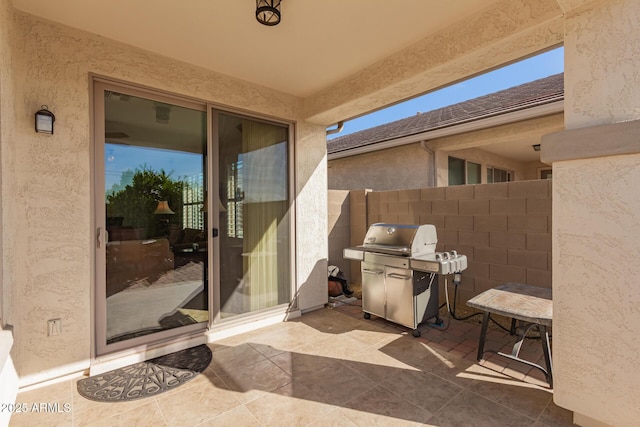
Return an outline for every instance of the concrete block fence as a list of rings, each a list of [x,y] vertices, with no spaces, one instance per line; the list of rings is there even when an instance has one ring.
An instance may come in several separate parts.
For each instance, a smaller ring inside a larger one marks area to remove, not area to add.
[[[366,190],[351,191],[349,195],[349,212],[341,211],[343,218],[342,227],[349,227],[350,245],[361,245],[369,225],[378,222],[409,224],[432,224],[436,226],[438,237],[437,251],[454,250],[468,257],[469,266],[463,275],[463,281],[459,289],[459,304],[484,291],[505,282],[515,282],[551,288],[551,180],[535,180],[504,183],[471,185],[375,192]],[[336,257],[340,257],[346,241],[344,228],[341,241],[334,238],[338,234],[330,228],[329,246],[330,250],[329,263],[340,265]],[[355,283],[360,283],[359,263],[351,263],[348,278]],[[330,210],[336,210],[338,205],[330,203]],[[330,212],[329,217],[335,217],[337,212]],[[330,200],[335,190],[329,190]]]

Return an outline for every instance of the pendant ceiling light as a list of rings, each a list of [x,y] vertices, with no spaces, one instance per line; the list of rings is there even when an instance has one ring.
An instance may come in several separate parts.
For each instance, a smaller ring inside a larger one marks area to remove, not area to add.
[[[280,8],[281,0],[256,0],[256,18],[261,24],[269,26],[274,26],[278,24],[281,19],[281,15]]]

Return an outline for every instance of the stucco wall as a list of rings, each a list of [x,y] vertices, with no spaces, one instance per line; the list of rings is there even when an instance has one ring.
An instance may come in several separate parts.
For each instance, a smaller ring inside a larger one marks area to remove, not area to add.
[[[638,108],[640,71],[638,66],[640,62],[640,52],[638,27],[640,19],[640,4],[633,0],[609,0],[579,12],[569,14],[566,19],[565,62],[565,125],[567,129],[633,120],[640,117],[640,109]]]
[[[9,2],[3,1],[0,5],[0,227],[3,237],[0,246],[0,403],[9,404],[14,402],[17,394],[18,386],[18,379],[11,354],[14,341],[12,330],[5,327],[7,319],[11,312],[10,304],[13,286],[13,271],[11,264],[4,262],[4,254],[9,254],[11,259],[12,244],[9,240],[15,235],[15,231],[5,225],[11,223],[10,209],[5,209],[4,197],[13,193],[12,179],[3,177],[5,172],[13,171],[13,152],[11,142],[14,138],[15,118],[13,102],[15,98],[14,91],[15,85],[12,67],[13,11]],[[8,425],[11,411],[0,411],[0,426]]]
[[[338,190],[371,189],[375,191],[382,191],[403,189],[422,188],[433,186],[432,165],[429,153],[422,148],[420,143],[416,143],[353,156],[330,160],[328,166],[328,188]],[[539,162],[521,162],[500,156],[479,148],[470,148],[460,150],[446,151],[440,150],[436,152],[437,186],[448,186],[448,157],[452,156],[482,164],[482,179],[485,183],[487,167],[496,167],[509,170],[514,172],[514,180],[528,180],[537,179],[537,168],[545,165]]]
[[[3,193],[5,208],[10,205],[11,213],[5,216],[4,228],[15,231],[14,239],[4,237],[3,242],[15,241],[10,257],[4,256],[20,287],[8,303],[17,308],[7,321],[15,326],[16,341],[13,352],[18,371],[23,378],[42,379],[87,368],[91,354],[92,251],[92,168],[90,126],[90,72],[208,101],[289,120],[301,120],[301,100],[290,96],[72,29],[16,12],[11,26],[16,36],[12,46],[17,87],[14,99],[7,101],[16,105],[15,138],[5,142],[15,153],[14,159],[3,159],[3,178],[13,179],[13,193]],[[303,154],[296,165],[297,221],[297,246],[305,249],[297,252],[298,303],[301,309],[322,305],[327,293],[317,290],[326,277],[326,219],[326,198],[316,196],[326,192],[325,140],[324,127],[298,121],[296,128],[296,149]],[[33,113],[46,103],[56,116],[55,135],[47,136],[33,133]],[[53,337],[46,337],[46,321],[52,318],[61,318],[63,334]]]
[[[11,194],[14,190],[12,178],[3,176],[14,169],[14,157],[12,141],[15,134],[15,109],[14,105],[15,93],[15,86],[14,73],[12,68],[13,10],[9,2],[1,2],[0,7],[0,173],[0,224],[2,228],[3,239],[0,248],[0,304],[0,325],[7,322],[3,317],[9,315],[11,307],[8,303],[13,277],[13,270],[10,265],[4,262],[4,255],[11,257],[12,249],[12,238],[14,231],[4,225],[10,222],[12,212],[4,209],[4,197]]]
[[[328,246],[327,239],[327,202],[326,193],[327,189],[326,144],[326,127],[298,121],[296,145],[297,152],[296,159],[296,200],[296,267],[298,307],[304,312],[321,307],[327,302],[327,291],[326,287]]]
[[[344,273],[346,278],[351,278],[351,262],[343,258],[343,248],[350,246],[351,235],[350,220],[350,193],[346,190],[328,190],[328,244],[329,248],[328,255],[329,264],[338,266]]]
[[[590,159],[581,158],[580,141],[558,135],[558,145],[570,143],[577,148],[573,159],[554,162],[553,189],[554,194],[553,243],[554,340],[553,348],[554,370],[554,402],[576,412],[581,423],[585,418],[616,426],[636,426],[640,418],[638,360],[640,348],[640,295],[638,281],[640,274],[640,193],[637,188],[640,177],[640,153],[614,157],[602,154]],[[640,118],[640,3],[636,0],[616,0],[597,3],[567,15],[565,29],[565,123],[568,130]],[[598,145],[601,153],[608,148],[613,152],[618,142],[613,132],[601,137]],[[637,147],[637,132],[627,138]]]
[[[422,148],[419,143],[415,143],[365,154],[337,159],[329,161],[328,169],[328,188],[340,190],[371,189],[378,191],[391,190],[406,188],[422,188],[430,185],[429,175],[430,171],[430,154]]]
[[[636,425],[640,416],[640,393],[638,389],[637,356],[640,352],[640,310],[640,288],[637,281],[640,276],[640,247],[638,243],[640,196],[637,185],[640,180],[640,155],[624,156],[556,163],[554,169],[554,200],[559,209],[554,209],[555,234],[554,252],[564,255],[554,259],[554,367],[557,372],[555,401],[560,405],[615,426]]]

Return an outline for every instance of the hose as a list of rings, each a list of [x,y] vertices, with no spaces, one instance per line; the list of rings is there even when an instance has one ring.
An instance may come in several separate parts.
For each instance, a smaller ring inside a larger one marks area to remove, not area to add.
[[[470,315],[462,317],[459,317],[455,314],[457,301],[457,293],[458,287],[461,282],[460,280],[454,279],[453,283],[454,283],[455,287],[454,294],[453,309],[451,308],[449,300],[448,289],[448,281],[445,276],[445,289],[446,305],[449,313],[452,318],[459,321],[463,321],[478,315],[482,315],[482,313],[474,313]]]
[[[461,281],[460,279],[454,279],[453,284],[454,282],[455,287],[453,301],[453,308],[452,310],[449,302],[448,287],[448,282],[445,276],[445,292],[446,302],[439,308],[441,308],[446,304],[449,313],[452,318],[456,320],[461,321],[466,320],[475,316],[481,315],[484,313],[475,313],[462,317],[457,317],[455,313],[456,309],[457,299],[457,291]],[[510,334],[514,334],[510,328],[505,327],[494,319],[489,316],[489,320],[491,321],[503,330]],[[525,336],[526,339],[540,339],[543,337],[537,336],[531,337],[529,336]],[[459,276],[459,273],[455,274]],[[551,335],[548,336],[551,338]]]

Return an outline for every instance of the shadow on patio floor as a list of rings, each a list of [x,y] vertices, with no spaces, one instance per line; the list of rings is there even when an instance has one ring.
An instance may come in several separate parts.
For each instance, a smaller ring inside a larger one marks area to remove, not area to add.
[[[512,362],[491,358],[479,365],[475,360],[479,324],[453,321],[445,331],[424,327],[422,337],[414,339],[406,329],[380,319],[364,320],[359,305],[323,309],[308,313],[295,320],[274,325],[209,344],[214,353],[212,362],[202,375],[181,387],[153,398],[119,404],[96,403],[82,398],[75,389],[75,380],[19,394],[19,401],[29,404],[36,402],[57,402],[70,404],[70,412],[15,414],[10,425],[145,425],[189,426],[322,425],[353,426],[357,425],[506,426],[571,426],[571,413],[553,405],[551,390],[526,367],[516,367]],[[500,330],[490,330],[492,345],[508,347],[512,337]],[[536,358],[537,343],[527,343],[524,350]]]

